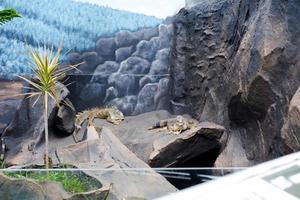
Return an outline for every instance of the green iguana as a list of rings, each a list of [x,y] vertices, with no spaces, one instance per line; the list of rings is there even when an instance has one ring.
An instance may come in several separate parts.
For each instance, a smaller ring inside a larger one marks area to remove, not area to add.
[[[87,110],[84,111],[76,115],[75,126],[75,130],[73,134],[73,135],[75,142],[77,142],[76,135],[82,124],[87,120],[88,126],[94,126],[94,119],[97,118],[101,119],[105,119],[109,122],[116,125],[120,124],[124,119],[124,116],[122,112],[115,107],[110,107],[108,108],[94,108]]]
[[[177,135],[181,133],[186,130],[191,129],[197,126],[195,121],[193,120],[188,120],[182,116],[180,115],[175,118],[164,120],[162,120],[158,122],[154,125],[148,128],[148,130],[151,130],[159,128],[165,128],[171,133]]]

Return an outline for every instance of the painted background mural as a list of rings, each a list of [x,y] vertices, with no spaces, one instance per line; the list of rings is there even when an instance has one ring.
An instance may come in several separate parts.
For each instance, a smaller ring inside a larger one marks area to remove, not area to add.
[[[0,4],[0,8],[13,7],[17,9],[23,17],[5,25],[0,30],[0,79],[14,79],[16,74],[26,75],[30,76],[31,72],[27,64],[28,60],[28,47],[36,48],[44,45],[57,47],[62,44],[64,50],[63,63],[81,63],[80,72],[76,71],[69,74],[70,89],[72,94],[71,99],[76,108],[80,110],[91,107],[107,105],[115,105],[127,115],[134,115],[149,111],[168,107],[168,101],[167,97],[169,78],[169,54],[173,31],[171,23],[173,15],[184,6],[184,1],[180,0],[172,1],[139,1],[135,0],[125,1],[116,0],[110,1],[84,0],[77,1],[67,0],[55,0],[51,1],[41,0],[30,0],[26,1],[16,0],[2,0]]]

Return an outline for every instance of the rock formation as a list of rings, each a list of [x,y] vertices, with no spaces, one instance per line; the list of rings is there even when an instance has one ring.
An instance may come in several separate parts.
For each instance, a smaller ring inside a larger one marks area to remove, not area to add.
[[[293,121],[297,118],[295,103],[293,100],[288,111],[288,106],[300,83],[300,42],[299,38],[300,28],[298,20],[300,16],[300,5],[298,0],[285,1],[267,0],[220,0],[210,1],[206,0],[189,9],[183,9],[176,15],[174,25],[174,41],[171,51],[171,75],[172,79],[171,88],[172,108],[175,113],[190,113],[200,121],[207,120],[224,126],[228,135],[228,140],[224,150],[215,166],[247,166],[277,157],[299,148],[297,142],[291,142],[291,138],[299,138],[298,133],[288,128],[297,126]],[[285,120],[287,125],[283,128]]]

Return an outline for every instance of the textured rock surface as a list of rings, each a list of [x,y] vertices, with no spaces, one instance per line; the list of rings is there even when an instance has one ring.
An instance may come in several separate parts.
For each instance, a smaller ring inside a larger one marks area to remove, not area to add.
[[[82,70],[81,72],[75,71],[73,76],[70,76],[70,81],[76,82],[69,86],[71,93],[71,99],[76,109],[80,111],[92,107],[99,106],[114,105],[118,107],[127,115],[137,114],[158,109],[169,109],[169,99],[155,93],[156,98],[162,97],[159,104],[144,107],[141,103],[137,109],[135,103],[127,102],[126,96],[134,96],[137,98],[144,95],[144,88],[146,84],[156,84],[162,79],[169,77],[169,71],[170,45],[172,41],[173,31],[173,27],[171,23],[167,23],[153,28],[143,28],[135,32],[131,32],[126,30],[122,30],[116,33],[115,37],[107,38],[100,38],[96,43],[96,49],[81,54],[73,52],[69,54],[70,63],[75,63],[84,62],[79,68]],[[125,101],[125,105],[121,105],[121,101]],[[166,92],[164,95],[168,95]]]
[[[2,134],[5,129],[12,120],[21,102],[23,97],[21,96],[14,96],[20,94],[21,94],[23,90],[23,83],[18,81],[13,81],[15,82],[9,81],[0,81],[0,134]]]
[[[213,149],[220,148],[222,144],[221,136],[222,136],[225,128],[213,123],[203,122],[199,124],[199,126],[194,129],[186,131],[179,135],[174,135],[167,132],[164,129],[146,130],[151,126],[157,122],[164,119],[174,118],[174,116],[165,111],[153,111],[136,116],[126,117],[124,122],[117,126],[110,124],[103,120],[95,120],[96,124],[99,125],[109,127],[113,132],[121,141],[124,144],[141,159],[152,167],[167,167],[171,166],[174,167],[178,166]],[[184,117],[190,118],[188,115]],[[199,163],[204,162],[200,160]]]
[[[36,100],[33,98],[29,99],[25,97],[22,102],[15,115],[13,119],[5,131],[2,135],[7,147],[7,151],[5,155],[5,160],[8,165],[21,165],[30,163],[37,156],[33,153],[38,150],[37,149],[40,144],[44,143],[44,131],[43,110],[43,103],[41,99],[36,103],[34,107],[32,106]],[[54,118],[57,112],[57,108],[54,101],[51,99],[49,99],[48,109],[48,113],[49,127],[53,127]],[[59,84],[57,88],[57,94],[60,101],[65,99],[69,92],[62,84]],[[44,149],[39,149],[40,154],[44,153]]]
[[[239,163],[239,166],[247,166],[274,158],[285,154],[290,151],[281,136],[281,131],[285,119],[288,115],[288,104],[299,86],[300,78],[300,41],[299,37],[300,31],[299,21],[300,13],[300,6],[299,1],[255,0],[219,0],[211,1],[207,0],[190,9],[182,9],[175,18],[174,27],[175,31],[173,47],[171,49],[171,60],[172,96],[173,111],[177,113],[188,112],[198,119],[211,121],[225,126],[228,133],[228,140],[227,145],[216,165],[220,167]],[[235,148],[242,150],[237,152]]]
[[[124,146],[116,136],[112,133],[110,129],[103,127],[101,134],[100,139],[87,140],[80,143],[64,147],[57,150],[57,154],[61,162],[71,164],[79,168],[88,169],[96,169],[92,170],[86,171],[87,174],[99,180],[104,185],[108,185],[113,184],[108,199],[114,199],[110,197],[112,195],[121,200],[127,197],[142,197],[146,199],[153,199],[176,191],[176,188],[171,185],[165,178],[158,174]],[[133,168],[144,169],[144,172],[139,170],[137,171],[133,170],[127,171],[128,168]],[[104,170],[98,170],[100,169],[106,169]]]

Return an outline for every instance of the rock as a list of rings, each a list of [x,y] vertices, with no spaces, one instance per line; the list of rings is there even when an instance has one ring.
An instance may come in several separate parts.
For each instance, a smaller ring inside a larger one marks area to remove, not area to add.
[[[154,37],[157,37],[159,33],[158,32],[158,28],[154,27],[156,28],[144,28],[134,33],[139,40],[139,41],[144,40],[149,40]]]
[[[150,63],[146,60],[142,58],[133,56],[135,57],[131,57],[121,63],[120,68],[118,72],[124,74],[131,74],[135,75],[145,74],[149,72],[150,67]]]
[[[177,190],[164,178],[158,174],[142,161],[135,156],[131,151],[127,149],[113,133],[108,128],[103,126],[100,139],[85,141],[58,149],[57,154],[62,163],[67,163],[82,169],[96,169],[94,170],[83,171],[87,174],[99,180],[104,185],[108,185],[112,184],[108,199],[125,199],[126,197],[133,196],[141,197],[147,199],[154,199],[171,192],[175,192]],[[139,168],[138,173],[132,173],[128,176],[128,170],[121,170],[124,168],[126,169],[131,168]],[[105,170],[96,170],[98,169],[107,169]],[[145,173],[139,169],[145,170]]]
[[[84,73],[89,73],[94,71],[97,65],[103,62],[104,61],[103,58],[98,55],[97,52],[86,52],[82,54],[82,56],[81,61],[82,59],[84,63],[79,66],[78,69],[82,71]]]
[[[137,97],[133,95],[131,96],[127,96],[120,98],[116,98],[111,101],[108,103],[106,104],[109,106],[115,106],[126,116],[130,116],[133,112],[135,108],[137,101]]]
[[[69,99],[65,99],[63,103],[60,106],[54,119],[54,126],[58,132],[56,134],[60,136],[68,136],[72,134],[75,128],[76,111],[73,105]]]
[[[129,57],[130,57],[134,49],[134,47],[132,46],[128,46],[130,47],[124,47],[117,49],[115,53],[116,61],[120,63],[121,62],[124,60],[125,60]]]
[[[111,61],[107,61],[103,64],[99,65],[98,66],[94,72],[93,76],[91,80],[91,82],[96,83],[107,84],[108,78],[110,75],[111,74],[119,70],[119,64],[117,62]]]
[[[142,89],[146,84],[150,83],[154,83],[156,82],[158,78],[156,77],[154,77],[150,75],[148,75],[144,76],[144,77],[140,79],[139,83],[139,87]]]
[[[300,149],[300,144],[299,142],[300,136],[299,132],[300,128],[300,89],[299,87],[298,89],[292,98],[290,102],[287,117],[281,131],[281,136],[285,144],[289,149],[290,151],[294,152],[298,152]]]
[[[157,92],[154,97],[154,103],[155,105],[157,110],[163,110],[161,109],[169,110],[170,106],[169,88],[170,80],[169,78],[161,78],[158,84],[158,88]]]
[[[109,101],[118,97],[119,95],[118,90],[113,87],[109,87],[106,91],[106,95],[104,100],[103,102],[105,103]]]
[[[159,27],[159,32],[160,44],[160,48],[168,48],[170,47],[170,43],[172,39],[173,35],[173,25],[169,24],[171,25],[160,24]]]
[[[21,102],[23,97],[21,96],[14,96],[21,94],[23,90],[23,86],[24,84],[20,81],[6,81],[2,80],[4,81],[0,81],[0,134],[2,134],[4,130],[13,119],[16,112]]]
[[[221,137],[224,131],[224,127],[218,125],[213,123],[205,122],[200,123],[195,129],[185,131],[179,135],[168,134],[165,130],[158,129],[154,130],[146,130],[151,126],[157,122],[164,119],[168,119],[176,117],[171,115],[165,111],[155,111],[146,113],[136,116],[126,117],[124,122],[117,126],[117,127],[110,124],[103,120],[95,120],[95,123],[99,126],[104,126],[109,127],[125,146],[134,153],[142,160],[147,163],[152,167],[171,167],[182,166],[186,162],[207,152],[213,149],[218,148],[222,145],[221,141]],[[204,160],[199,160],[198,163],[205,162]],[[188,115],[183,116],[190,119]],[[135,125],[139,123],[139,127]]]
[[[114,55],[116,48],[116,46],[114,38],[100,38],[96,43],[96,50],[98,54],[99,55],[107,59],[114,59]]]
[[[152,111],[155,109],[154,98],[158,88],[158,84],[152,83],[148,83],[150,84],[147,84],[143,87],[138,95],[138,99],[137,104],[135,110],[133,114],[136,115],[146,112]]]
[[[138,78],[135,76],[130,75],[126,74],[114,73],[109,77],[108,84],[116,89],[119,96],[124,96],[128,95],[135,94],[138,92]]]
[[[73,53],[70,53],[67,55],[69,63],[73,65],[76,64],[78,64],[82,62],[82,58],[80,54],[76,52],[71,52]]]
[[[160,46],[160,41],[158,37],[154,37],[149,41],[144,40],[140,41],[137,45],[136,50],[133,55],[135,56],[139,56],[140,57],[149,60],[147,61],[151,61],[153,60],[156,53],[159,50]]]
[[[33,108],[33,105],[36,99],[34,98],[29,99],[25,98],[22,102],[14,117],[14,118],[5,131],[2,136],[6,144],[7,150],[5,157],[5,163],[8,165],[24,165],[29,163],[34,160],[36,155],[32,153],[37,150],[39,145],[43,144],[44,140],[44,131],[43,106],[43,102],[41,97],[37,102]],[[53,129],[53,118],[57,112],[57,108],[55,102],[49,97],[48,109],[48,113],[49,129]],[[60,102],[65,99],[69,92],[62,84],[57,84],[57,97]],[[40,153],[43,154],[45,150],[40,150]]]
[[[86,106],[90,107],[101,106],[105,97],[106,91],[106,85],[97,83],[90,83],[85,86],[80,94],[79,98],[84,102],[85,102]]]
[[[135,45],[138,41],[138,39],[133,33],[126,30],[121,30],[123,31],[118,32],[115,37],[115,42],[118,48],[123,47],[127,47],[133,45]]]
[[[171,77],[175,78],[171,82],[171,94],[172,110],[178,113],[188,113],[201,121],[210,121],[224,126],[228,132],[228,143],[217,161],[217,167],[233,167],[229,164],[242,163],[239,167],[252,165],[272,159],[290,152],[297,146],[295,142],[290,142],[291,132],[282,131],[285,122],[290,123],[288,118],[291,114],[288,109],[292,97],[300,85],[300,61],[299,52],[300,40],[296,39],[300,32],[300,28],[297,24],[300,16],[300,4],[294,0],[280,3],[274,0],[252,1],[246,0],[238,1],[202,1],[194,7],[189,9],[182,9],[174,18],[174,36],[170,55]],[[235,150],[238,143],[239,150]]]
[[[5,199],[22,200],[66,200],[93,199],[101,199],[108,195],[109,191],[109,188],[105,188],[99,189],[92,191],[88,191],[83,193],[71,194],[65,191],[61,183],[53,182],[45,182],[41,183],[30,179],[21,179],[21,180],[9,178],[3,174],[0,174],[0,182],[1,186],[0,191],[0,196]]]

